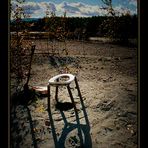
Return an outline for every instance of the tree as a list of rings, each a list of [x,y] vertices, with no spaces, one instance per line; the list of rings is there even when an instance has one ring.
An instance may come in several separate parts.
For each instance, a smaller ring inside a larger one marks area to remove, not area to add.
[[[106,9],[107,9],[109,15],[110,13],[112,17],[113,16],[115,15],[115,12],[112,6],[112,0],[102,0],[102,2],[107,6],[103,8]]]
[[[24,13],[24,9],[21,6],[21,4],[25,2],[24,0],[16,0],[17,4],[13,9],[11,5],[10,11],[11,9],[11,18],[14,20],[12,20],[14,23],[15,24],[14,29],[15,30],[13,34],[11,34],[10,41],[10,66],[11,80],[11,84],[14,89],[14,87],[15,86],[16,89],[13,91],[18,92],[22,91],[22,87],[26,93],[27,92],[29,88],[28,86],[30,78],[31,68],[32,60],[35,48],[35,46],[32,42],[24,40],[24,36],[28,34],[26,27],[22,20],[22,18],[25,18],[29,16]]]
[[[123,14],[120,16],[116,16],[115,10],[113,8],[112,4],[112,0],[102,0],[102,2],[106,5],[105,9],[109,12],[107,13],[110,14],[101,25],[100,27],[101,31],[105,32],[107,37],[111,37],[110,38],[117,41],[118,40],[123,43],[127,44],[128,42],[128,40],[130,36],[131,17],[129,13],[128,12],[124,14]]]

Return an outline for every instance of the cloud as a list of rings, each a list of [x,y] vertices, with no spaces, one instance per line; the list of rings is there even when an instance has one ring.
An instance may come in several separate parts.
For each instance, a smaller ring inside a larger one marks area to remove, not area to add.
[[[37,3],[31,2],[20,4],[18,2],[14,1],[11,2],[12,8],[14,11],[17,7],[18,6],[23,8],[25,14],[33,14],[36,12],[34,11],[38,11],[40,9],[40,5]]]
[[[46,14],[46,10],[51,11],[49,12],[54,12],[59,16],[63,15],[66,10],[67,16],[80,17],[85,17],[102,15],[106,15],[107,13],[107,11],[103,9],[98,5],[91,5],[80,2],[65,2],[65,1],[60,3],[46,2],[26,2],[22,4],[23,9],[24,7],[25,13],[32,15],[30,16],[33,17],[44,17]],[[114,7],[116,11],[118,11],[120,13],[124,12],[125,10],[121,4],[120,6],[118,6]],[[129,0],[129,3],[133,5],[137,4],[137,1],[135,0]],[[14,8],[15,8],[17,3],[15,1],[11,1],[13,9]],[[129,11],[131,11],[131,15],[133,13],[136,13],[136,9],[135,11],[129,9]]]
[[[137,0],[128,0],[130,5],[132,5],[137,7]]]
[[[66,11],[68,13],[76,13],[80,12],[79,8],[76,7],[72,4],[74,3],[62,2],[63,3],[59,4],[58,8],[63,11]]]
[[[79,3],[72,3],[64,2],[60,4],[58,6],[57,4],[57,9],[60,11],[64,12],[66,11],[68,15],[75,16],[82,16],[86,17],[90,16],[94,16],[106,14],[107,13],[103,10],[99,8],[101,7],[98,6],[90,5],[78,2]]]
[[[114,7],[115,12],[119,14],[117,15],[127,14],[125,13],[130,13],[131,15],[136,14],[138,13],[136,12],[137,10],[138,9],[132,10],[126,7],[124,7],[121,5],[118,6]]]
[[[28,9],[36,10],[40,9],[40,5],[37,3],[31,2],[29,2],[25,4],[22,4],[22,7],[27,10]]]
[[[49,7],[52,12],[55,12],[57,10],[55,4],[53,3],[49,3]]]
[[[87,16],[92,16],[103,15],[107,14],[107,12],[99,7],[99,6],[90,5],[86,4],[88,5],[80,4],[80,11],[81,13],[86,15]]]
[[[36,10],[37,12],[40,8],[40,5],[37,3],[31,2],[29,2],[25,4],[22,4],[22,8],[23,8],[25,13],[27,14],[31,14],[30,15],[35,13]]]
[[[17,1],[13,0],[11,0],[11,6],[12,10],[14,10],[18,7],[21,6]]]
[[[41,9],[45,9],[43,10],[47,9],[51,11],[56,11],[56,5],[54,3],[48,2],[50,3],[46,2],[40,2],[39,4]]]

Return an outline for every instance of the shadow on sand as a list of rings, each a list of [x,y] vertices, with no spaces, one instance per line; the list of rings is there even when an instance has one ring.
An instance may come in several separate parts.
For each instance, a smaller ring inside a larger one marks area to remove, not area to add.
[[[23,91],[21,92],[17,95],[15,95],[13,99],[14,99],[11,105],[11,114],[13,114],[13,119],[11,116],[11,121],[10,125],[11,123],[11,129],[12,127],[17,134],[18,132],[20,136],[19,137],[20,140],[18,140],[18,135],[13,135],[13,133],[11,133],[11,147],[21,147],[21,142],[26,134],[25,132],[24,134],[23,128],[23,126],[21,130],[20,131],[20,126],[21,126],[20,122],[22,122],[22,124],[25,124],[26,121],[22,119],[19,118],[22,116],[24,116],[25,112],[26,113],[27,117],[27,120],[29,120],[29,122],[31,133],[30,131],[32,138],[32,144],[34,148],[38,148],[37,143],[37,142],[34,130],[34,126],[32,118],[30,109],[29,109],[28,105],[35,100],[35,95],[37,95],[33,92],[29,90],[28,93],[29,94],[24,93]],[[21,110],[17,111],[16,110],[17,106],[21,106]],[[18,114],[18,112],[20,117],[19,117],[15,114]],[[23,114],[22,112],[23,109]],[[26,112],[24,111],[28,111]],[[14,122],[15,120],[15,124]],[[23,132],[20,132],[21,131]]]
[[[80,122],[80,118],[79,117],[78,112],[75,105],[72,104],[74,103],[67,103],[69,102],[64,103],[60,103],[56,104],[56,108],[58,108],[60,112],[62,119],[64,122],[64,127],[61,133],[61,135],[62,136],[58,137],[55,129],[54,121],[52,115],[51,108],[50,110],[50,105],[49,103],[48,112],[50,121],[52,132],[53,137],[55,145],[55,148],[67,148],[69,143],[70,148],[72,146],[82,148],[92,148],[92,143],[90,133],[90,127],[88,118],[87,113],[85,109],[84,103],[82,98],[80,96],[80,101],[82,108],[83,113],[85,121],[85,124],[81,124]],[[76,119],[76,123],[71,123],[67,122],[67,120],[65,116],[64,111],[71,109],[72,108],[74,108],[75,115]],[[74,136],[68,139],[68,135],[75,130],[77,130],[77,134]],[[68,142],[68,144],[67,145],[66,142],[67,140]],[[67,108],[68,107],[70,108]]]
[[[83,113],[84,117],[83,119],[86,122],[80,123],[80,118],[78,112],[78,111],[75,105],[74,100],[72,100],[72,103],[67,102],[63,103],[58,103],[56,104],[56,108],[59,109],[62,119],[64,122],[64,126],[61,133],[60,137],[58,136],[56,132],[51,110],[50,106],[50,102],[49,100],[48,107],[48,114],[49,116],[52,133],[55,146],[55,148],[64,148],[69,147],[68,145],[69,144],[72,146],[82,148],[92,148],[92,143],[90,133],[90,127],[88,118],[84,103],[82,97],[80,97],[80,103],[82,108],[81,109]],[[34,131],[34,124],[32,119],[31,112],[28,106],[29,101],[33,99],[36,96],[25,95],[27,94],[22,93],[19,97],[18,95],[19,100],[23,98],[24,98],[25,101],[22,102],[16,101],[20,103],[18,103],[13,106],[14,108],[13,115],[14,113],[13,119],[11,119],[11,128],[13,125],[13,120],[17,120],[18,123],[14,130],[18,131],[19,129],[19,120],[20,120],[16,115],[16,106],[18,105],[22,105],[27,112],[27,118],[29,121],[31,132],[30,131],[32,138],[32,145],[34,148],[38,148],[37,143],[36,135]],[[64,113],[64,111],[74,108],[76,122],[72,123],[68,122],[66,117]],[[17,139],[14,139],[16,137],[14,137],[12,143],[12,145],[15,141],[17,144],[17,146],[21,146],[21,141],[20,139],[20,142],[17,142]],[[73,131],[77,131],[77,133],[73,136],[68,137]],[[31,98],[29,100],[25,99],[27,98]],[[68,89],[69,90],[70,90],[69,86]],[[23,138],[23,134],[22,137],[21,139]],[[68,144],[66,142],[68,141]],[[55,123],[56,125],[56,120]]]

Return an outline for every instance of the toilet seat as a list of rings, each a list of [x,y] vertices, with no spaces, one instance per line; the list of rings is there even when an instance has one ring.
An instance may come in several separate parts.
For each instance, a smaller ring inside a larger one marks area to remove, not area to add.
[[[60,74],[58,75],[57,75],[53,77],[49,80],[49,84],[53,86],[62,85],[68,85],[74,80],[75,76],[71,74]],[[68,80],[63,81],[59,81],[60,79],[61,78],[68,78]]]

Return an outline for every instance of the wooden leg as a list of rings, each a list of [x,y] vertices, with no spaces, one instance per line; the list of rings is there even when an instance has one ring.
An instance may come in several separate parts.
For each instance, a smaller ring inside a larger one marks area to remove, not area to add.
[[[76,109],[76,108],[73,96],[69,85],[67,86],[68,92],[69,94],[72,102],[74,106],[75,111]]]
[[[56,86],[56,90],[55,97],[56,102],[58,103],[58,86]]]
[[[58,87],[60,86],[56,86],[55,99],[58,104]],[[59,79],[57,79],[57,82],[59,82]]]
[[[48,108],[49,110],[50,106],[50,85],[47,86],[48,94],[47,100]]]
[[[76,88],[78,92],[78,94],[81,100],[82,100],[82,96],[80,90],[78,83],[76,76],[75,79]]]
[[[52,134],[53,135],[53,139],[55,144],[55,148],[59,148],[57,137],[56,130],[55,132],[54,120],[53,120],[50,106],[50,95],[51,97],[50,90],[50,85],[47,86],[48,92],[48,96],[47,100],[48,104],[48,114],[50,121],[51,126],[50,124],[51,128]]]

